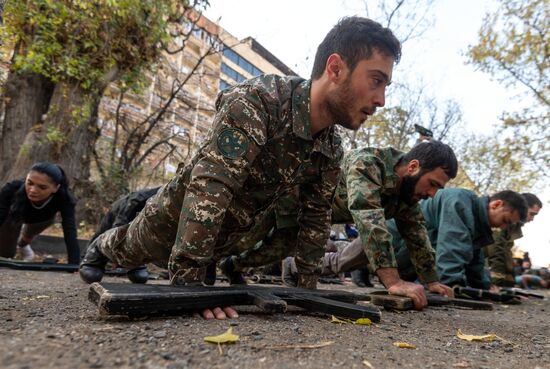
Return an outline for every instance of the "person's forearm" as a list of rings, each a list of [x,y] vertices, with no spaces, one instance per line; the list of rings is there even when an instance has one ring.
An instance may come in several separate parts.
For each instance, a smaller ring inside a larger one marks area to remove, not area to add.
[[[387,289],[401,281],[397,268],[380,268],[375,271],[381,282]]]

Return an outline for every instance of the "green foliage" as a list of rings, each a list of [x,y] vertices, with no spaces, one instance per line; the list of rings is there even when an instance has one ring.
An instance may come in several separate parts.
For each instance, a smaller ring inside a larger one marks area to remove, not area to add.
[[[520,111],[505,112],[502,117],[504,132],[509,136],[508,149],[523,153],[523,163],[529,168],[534,167],[539,169],[539,176],[550,168],[550,106],[550,32],[550,9],[548,0],[500,0],[500,8],[493,14],[488,14],[480,31],[478,44],[470,47],[468,52],[469,62],[490,74],[507,86],[522,89],[534,102]]]
[[[188,6],[188,1],[180,0],[29,0],[25,1],[8,1],[5,6],[5,23],[1,30],[2,39],[9,39],[12,45],[18,45],[19,52],[14,66],[16,70],[31,71],[44,75],[54,81],[67,80],[78,80],[84,89],[100,89],[111,80],[124,76],[127,85],[131,87],[139,78],[139,71],[154,61],[159,52],[159,43],[169,37],[167,24],[170,19],[178,18]],[[208,4],[205,0],[199,4]]]
[[[469,180],[473,181],[473,189],[482,194],[488,194],[507,189],[523,192],[529,190],[533,190],[534,184],[533,178],[536,176],[536,169],[525,165],[523,156],[521,152],[513,149],[510,144],[513,139],[504,137],[502,131],[496,134],[485,136],[477,134],[471,134],[462,138],[462,142],[457,147],[457,154],[461,167],[467,174]]]
[[[47,129],[46,138],[49,143],[61,143],[65,141],[65,136],[58,128],[53,126],[49,126]]]

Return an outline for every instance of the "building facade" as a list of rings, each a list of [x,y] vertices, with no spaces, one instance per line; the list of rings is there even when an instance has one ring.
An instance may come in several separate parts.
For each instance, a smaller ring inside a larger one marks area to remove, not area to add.
[[[203,142],[213,121],[216,97],[221,90],[250,78],[264,74],[297,75],[293,71],[251,37],[240,40],[205,17],[193,12],[188,14],[187,22],[173,26],[175,32],[182,36],[174,38],[168,48],[170,52],[163,53],[155,69],[145,75],[143,89],[138,93],[123,90],[119,83],[113,84],[106,90],[100,106],[98,123],[102,133],[97,145],[99,151],[113,152],[113,144],[117,156],[129,155],[123,144],[137,140],[141,144],[139,155],[151,152],[141,163],[140,173],[131,184],[136,187],[149,185],[171,177],[179,163],[188,161]],[[140,134],[154,124],[154,128],[145,140],[139,141]]]

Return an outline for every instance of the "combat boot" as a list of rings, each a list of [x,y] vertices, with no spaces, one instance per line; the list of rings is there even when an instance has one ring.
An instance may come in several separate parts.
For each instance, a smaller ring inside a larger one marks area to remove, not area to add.
[[[101,281],[104,273],[105,267],[109,259],[100,252],[96,244],[93,241],[88,248],[86,253],[80,264],[79,273],[82,280],[89,284]]]
[[[231,255],[220,262],[220,269],[224,275],[228,278],[230,285],[237,284],[247,284],[241,272],[236,270],[233,259]]]
[[[368,268],[360,268],[350,272],[352,281],[356,286],[361,287],[373,287],[373,286],[370,280],[370,274]]]
[[[133,283],[142,284],[146,283],[149,277],[149,274],[145,265],[143,265],[138,267],[131,269],[127,272],[127,276],[129,280]]]
[[[212,262],[206,267],[206,271],[204,280],[204,284],[210,286],[214,285],[216,280],[216,262]]]

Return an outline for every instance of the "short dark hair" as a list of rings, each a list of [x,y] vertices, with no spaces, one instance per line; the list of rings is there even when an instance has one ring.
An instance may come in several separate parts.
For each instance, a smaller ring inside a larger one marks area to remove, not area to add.
[[[399,164],[409,163],[412,160],[419,160],[422,173],[426,173],[441,167],[450,178],[456,178],[458,167],[457,159],[453,150],[450,146],[439,141],[433,140],[422,142],[416,145],[407,153],[401,158]]]
[[[520,221],[523,222],[526,220],[528,211],[528,206],[527,202],[524,197],[520,194],[514,191],[508,190],[504,190],[494,194],[489,197],[489,201],[500,200],[504,202],[504,206],[509,209],[513,211],[517,211],[520,216]]]
[[[530,208],[536,205],[537,206],[541,209],[543,205],[540,199],[535,195],[531,193],[522,193],[521,195],[523,196],[526,201],[528,205],[528,208]]]
[[[346,63],[352,71],[360,60],[371,58],[374,49],[388,56],[392,56],[397,64],[401,56],[401,44],[389,28],[385,28],[380,24],[367,18],[355,16],[343,18],[332,28],[318,47],[315,58],[311,76],[314,81],[323,75],[328,57],[335,52],[340,55]]]

